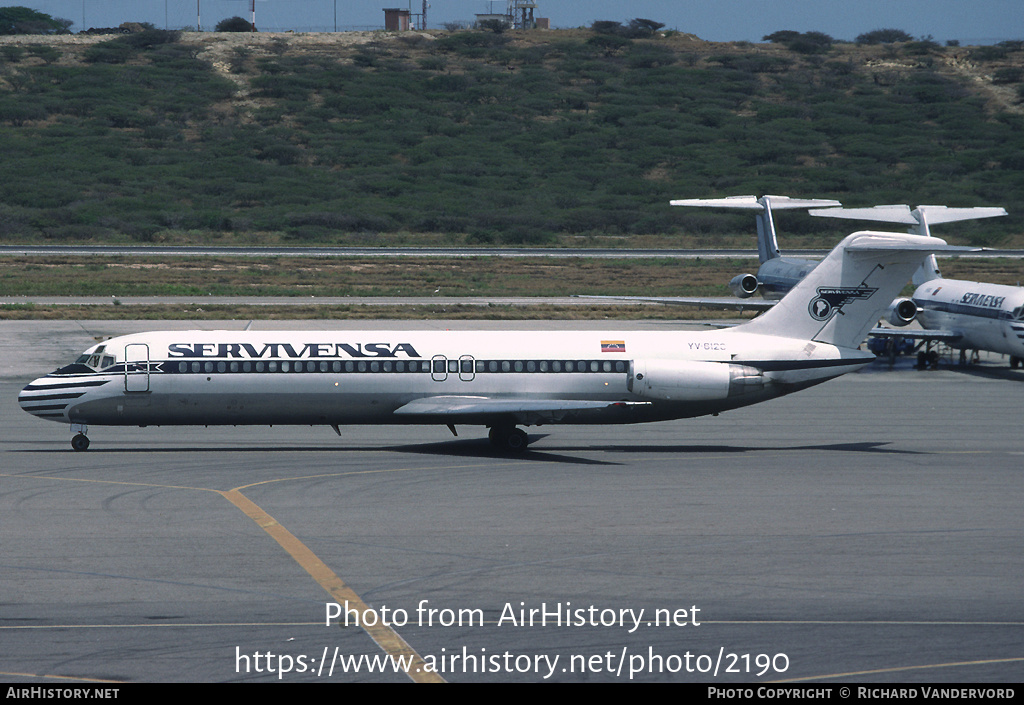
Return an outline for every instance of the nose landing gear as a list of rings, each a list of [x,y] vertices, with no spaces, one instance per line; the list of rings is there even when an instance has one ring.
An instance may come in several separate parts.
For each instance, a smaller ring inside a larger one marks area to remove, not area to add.
[[[76,434],[72,439],[71,444],[73,449],[77,452],[85,451],[89,448],[90,442],[86,434],[87,432],[87,427],[83,424],[72,424],[72,431],[76,432]]]

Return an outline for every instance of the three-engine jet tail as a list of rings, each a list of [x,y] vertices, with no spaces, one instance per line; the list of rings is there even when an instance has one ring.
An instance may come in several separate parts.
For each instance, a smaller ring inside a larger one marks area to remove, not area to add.
[[[961,251],[968,248],[949,248],[942,239],[926,236],[868,231],[861,231],[848,236],[816,267],[770,310],[758,318],[737,328],[746,332],[802,339],[849,348],[856,348],[908,281],[913,272],[928,254],[945,251]]]
[[[940,205],[922,205],[912,210],[909,205],[895,204],[861,208],[830,208],[809,210],[812,216],[896,223],[909,225],[908,233],[930,236],[929,224],[936,224],[1005,216],[1007,212],[1003,207],[964,207],[952,208]],[[927,258],[913,275],[913,284],[918,287],[928,281],[942,277],[934,255]]]
[[[671,200],[670,206],[715,207],[748,210],[754,211],[756,215],[758,238],[759,263],[763,265],[767,261],[781,256],[772,214],[772,210],[795,209],[804,209],[841,206],[840,202],[829,199],[800,199],[774,195],[766,195],[759,198],[751,195],[720,198]]]
[[[950,207],[939,205],[922,205],[912,210],[909,205],[901,204],[875,206],[867,208],[830,208],[809,210],[809,214],[813,216],[906,224],[911,226],[907,231],[912,234],[931,236],[929,224],[936,224],[1004,216],[1008,213],[1003,207]]]

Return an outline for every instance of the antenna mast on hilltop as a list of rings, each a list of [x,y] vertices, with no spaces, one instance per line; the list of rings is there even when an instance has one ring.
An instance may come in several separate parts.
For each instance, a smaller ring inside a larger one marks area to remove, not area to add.
[[[508,8],[507,13],[509,23],[513,29],[533,29],[535,25],[534,11],[538,5],[531,0],[508,0]]]

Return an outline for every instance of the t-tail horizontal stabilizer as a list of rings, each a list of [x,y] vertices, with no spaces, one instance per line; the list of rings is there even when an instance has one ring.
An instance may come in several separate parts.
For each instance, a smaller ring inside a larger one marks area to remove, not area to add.
[[[781,255],[778,245],[772,214],[772,210],[824,208],[841,206],[840,202],[829,199],[800,199],[774,195],[766,195],[759,198],[751,195],[720,198],[671,200],[669,205],[678,206],[705,207],[718,207],[756,211],[758,238],[759,261],[762,264]]]
[[[952,222],[1003,216],[1007,215],[1007,211],[1001,207],[985,207],[953,208],[937,205],[923,205],[911,210],[909,205],[884,205],[867,208],[835,208],[815,209],[808,211],[812,216],[904,224],[910,225],[908,233],[926,236],[931,236],[929,225]]]
[[[758,318],[733,330],[742,329],[746,332],[807,340],[849,348],[857,348],[909,279],[912,273],[927,255],[939,252],[960,252],[970,248],[951,247],[938,238],[907,234],[861,231],[848,236],[816,267],[770,310]]]
[[[1007,212],[1003,207],[963,207],[951,208],[940,205],[922,205],[912,210],[909,205],[899,204],[861,208],[830,208],[809,210],[811,216],[894,223],[910,225],[908,233],[926,236],[931,236],[929,225],[968,220],[1005,216]],[[912,276],[913,285],[918,286],[933,279],[942,278],[934,256],[929,256]]]

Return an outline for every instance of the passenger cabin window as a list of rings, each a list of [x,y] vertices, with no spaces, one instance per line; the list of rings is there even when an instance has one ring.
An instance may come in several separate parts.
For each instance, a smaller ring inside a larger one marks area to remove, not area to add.
[[[389,359],[316,361],[312,360],[227,361],[223,360],[185,361],[158,363],[157,372],[176,372],[180,374],[257,372],[298,374],[357,373],[362,374],[425,373],[469,375],[495,373],[559,374],[624,373],[628,371],[628,362],[624,360],[477,360],[467,356],[459,360],[442,358],[431,360],[419,360]],[[80,357],[77,363],[107,367],[115,363],[113,356],[92,354]]]

